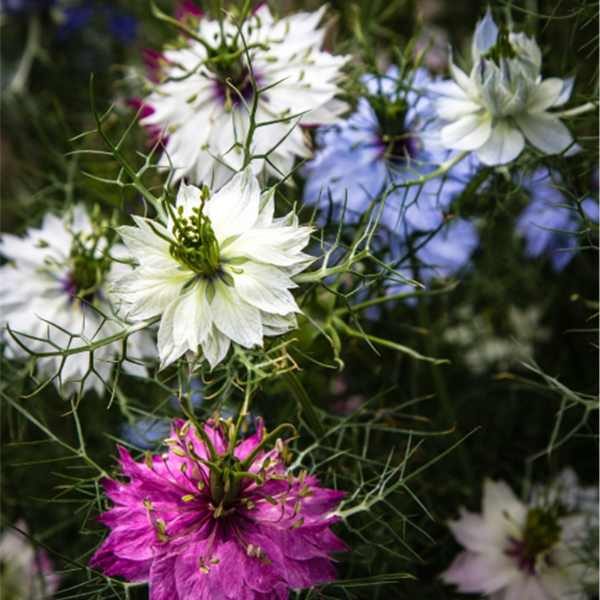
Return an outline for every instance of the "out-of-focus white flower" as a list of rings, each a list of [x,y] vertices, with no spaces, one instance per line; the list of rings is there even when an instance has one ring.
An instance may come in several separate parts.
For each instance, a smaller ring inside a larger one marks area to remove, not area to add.
[[[309,146],[299,123],[310,125],[332,123],[346,108],[345,104],[335,99],[341,74],[340,70],[350,57],[334,56],[320,50],[326,32],[318,27],[326,8],[313,13],[303,12],[275,20],[265,2],[245,20],[240,30],[227,17],[221,22],[200,18],[196,32],[204,43],[190,37],[183,47],[166,50],[160,59],[161,73],[152,93],[143,101],[146,115],[140,123],[153,129],[160,128],[166,137],[166,150],[160,161],[161,166],[172,168],[174,181],[184,177],[194,183],[206,183],[218,188],[243,166],[243,148],[249,128],[251,108],[255,91],[253,77],[259,92],[254,120],[262,125],[255,130],[251,150],[254,155],[270,155],[251,162],[256,175],[266,167],[270,174],[280,178],[292,169],[295,157],[310,157]]]
[[[473,67],[469,76],[450,60],[450,71],[453,81],[442,82],[436,90],[441,94],[437,104],[437,114],[444,124],[441,130],[441,141],[447,148],[474,152],[483,163],[489,165],[505,164],[517,158],[525,146],[525,140],[546,155],[565,152],[574,142],[568,129],[550,109],[565,104],[571,95],[574,79],[541,78],[541,52],[535,40],[523,34],[499,30],[488,9],[485,16],[477,25],[472,46]]]
[[[4,327],[8,326],[29,351],[37,353],[53,352],[86,345],[119,332],[125,325],[115,317],[106,295],[106,284],[108,279],[131,269],[127,265],[113,261],[127,252],[123,245],[110,245],[104,234],[106,230],[93,224],[83,205],[77,205],[61,217],[48,213],[44,217],[41,228],[30,228],[23,237],[3,233],[0,240],[0,254],[9,261],[0,268],[2,283],[0,291],[0,305]],[[65,356],[40,357],[37,361],[38,372],[46,377],[54,377],[54,382],[61,392],[65,394],[93,389],[102,394],[116,360],[122,354],[123,344],[121,340],[96,348],[92,358],[88,351]],[[127,357],[122,364],[124,370],[131,374],[144,376],[147,369],[138,361],[151,355],[152,347],[147,333],[139,332],[129,337],[127,345]],[[4,334],[10,356],[24,358],[31,355],[9,335]]]
[[[527,505],[518,499],[506,483],[485,480],[481,515],[461,509],[460,518],[448,524],[458,542],[465,548],[442,575],[444,582],[458,586],[459,592],[482,594],[495,600],[586,600],[583,584],[588,568],[578,556],[587,531],[586,518],[580,514],[565,514],[555,505]]]
[[[456,321],[444,330],[444,341],[462,348],[461,357],[471,371],[477,374],[491,368],[499,370],[514,368],[521,361],[531,360],[534,354],[536,345],[547,340],[550,332],[547,328],[541,325],[542,314],[539,308],[534,306],[523,309],[513,306],[509,306],[504,324],[508,328],[503,332],[497,331],[492,322],[484,315],[475,312],[471,306],[462,306],[456,312]]]
[[[161,315],[158,337],[158,348],[162,366],[170,364],[187,351],[197,352],[199,347],[213,368],[225,357],[232,341],[246,348],[262,345],[263,337],[282,334],[296,326],[295,314],[299,309],[290,291],[295,285],[291,277],[307,267],[313,259],[302,251],[309,241],[311,228],[298,225],[297,216],[292,212],[281,218],[274,218],[273,189],[261,195],[257,178],[247,168],[212,196],[206,187],[202,189],[181,182],[176,204],[166,225],[135,216],[136,227],[123,226],[118,230],[138,265],[134,272],[124,276],[114,287],[114,294],[123,304],[122,309],[132,321]]]
[[[577,474],[570,466],[560,472],[550,485],[537,485],[532,488],[530,504],[537,505],[545,505],[558,504],[563,507],[565,511],[582,513],[588,517],[591,528],[597,529],[599,517],[599,490],[597,486],[581,486]]]
[[[23,521],[16,522],[16,529],[8,528],[0,535],[0,597],[6,600],[49,600],[58,589],[60,579],[53,566],[46,552],[42,549],[36,549],[20,531],[27,532],[27,526]]]

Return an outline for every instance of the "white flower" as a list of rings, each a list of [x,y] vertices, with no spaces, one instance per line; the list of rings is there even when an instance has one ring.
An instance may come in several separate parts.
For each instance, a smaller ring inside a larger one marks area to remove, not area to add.
[[[210,198],[207,187],[201,189],[181,182],[174,210],[166,226],[148,219],[134,217],[137,227],[123,226],[118,230],[138,265],[133,273],[122,278],[114,287],[114,294],[123,304],[123,309],[129,319],[138,320],[161,315],[158,346],[162,367],[170,364],[187,351],[197,352],[199,347],[213,368],[225,357],[232,341],[246,348],[262,345],[263,337],[281,334],[296,326],[295,314],[299,309],[290,291],[295,285],[290,277],[307,267],[312,259],[301,251],[309,241],[311,228],[298,226],[298,220],[293,212],[282,218],[274,218],[274,189],[261,195],[257,179],[246,168]]]
[[[472,47],[473,66],[469,77],[450,60],[450,71],[453,79],[438,86],[440,97],[437,103],[437,114],[444,124],[441,130],[441,141],[447,148],[465,151],[473,151],[485,165],[498,165],[507,163],[518,157],[525,145],[525,140],[545,154],[556,154],[567,150],[574,143],[568,128],[548,109],[563,105],[570,97],[574,79],[541,78],[541,53],[536,41],[520,33],[499,31],[488,9],[484,18],[477,24]]]
[[[172,170],[175,181],[185,176],[192,183],[206,183],[217,189],[243,166],[243,146],[249,126],[253,87],[242,40],[235,25],[226,18],[223,22],[224,39],[222,39],[218,22],[202,18],[198,25],[197,34],[212,47],[219,58],[208,60],[208,51],[199,41],[189,38],[183,48],[165,50],[162,59],[161,80],[144,102],[151,114],[140,121],[151,129],[161,128],[169,138],[159,164]],[[257,128],[254,133],[252,151],[256,155],[270,152],[268,162],[258,158],[251,163],[256,175],[266,166],[268,172],[280,178],[292,169],[295,157],[309,157],[310,152],[306,137],[297,123],[313,125],[330,123],[347,108],[345,104],[335,99],[341,74],[340,70],[349,57],[331,55],[320,50],[326,32],[318,27],[326,8],[313,13],[300,13],[276,20],[265,3],[247,19],[242,26],[243,36],[251,58],[252,69],[258,88],[267,90],[259,94],[255,119],[257,123],[265,123],[305,113],[302,117],[273,123]],[[232,55],[233,59],[221,60],[225,53]]]
[[[54,570],[53,566],[46,552],[42,549],[36,549],[20,531],[27,532],[27,525],[22,521],[18,521],[15,526],[19,530],[8,528],[0,536],[0,597],[6,600],[14,599],[41,600],[46,600],[53,597],[59,586],[60,578]]]
[[[114,334],[126,326],[114,318],[113,311],[105,293],[106,281],[131,268],[112,261],[111,257],[117,258],[127,252],[122,245],[113,245],[109,250],[107,240],[93,225],[83,205],[78,205],[61,217],[48,213],[44,216],[41,228],[30,228],[24,237],[3,233],[0,242],[0,252],[8,261],[0,270],[2,285],[0,292],[0,304],[3,326],[8,325],[20,342],[32,352],[43,353],[83,346]],[[63,394],[94,389],[102,395],[116,359],[122,354],[122,340],[95,349],[92,362],[89,352],[75,353],[64,358],[60,356],[42,357],[37,360],[38,373],[51,378]],[[129,337],[127,351],[128,359],[121,364],[126,372],[143,376],[147,371],[138,361],[150,351],[148,333],[140,332]],[[20,358],[28,357],[29,353],[4,331],[9,356]]]
[[[584,600],[586,596],[582,587],[587,568],[580,559],[579,553],[586,534],[586,518],[579,514],[563,515],[556,505],[527,505],[518,499],[505,483],[485,480],[481,515],[462,510],[460,518],[449,523],[450,528],[458,542],[465,548],[442,575],[444,582],[457,585],[459,592],[482,594],[495,600]]]

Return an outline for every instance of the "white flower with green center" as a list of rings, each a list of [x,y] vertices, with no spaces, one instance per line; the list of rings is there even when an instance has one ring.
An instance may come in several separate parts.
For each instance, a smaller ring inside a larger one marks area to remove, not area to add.
[[[450,522],[449,526],[457,541],[465,548],[442,575],[443,581],[457,586],[459,592],[477,594],[497,600],[585,600],[584,583],[594,575],[581,556],[589,528],[587,516],[579,513],[570,513],[560,504],[524,504],[505,483],[485,480],[481,515],[462,510],[459,519]]]
[[[297,216],[292,212],[281,218],[274,218],[274,188],[261,195],[257,178],[246,168],[212,196],[206,187],[201,189],[181,182],[175,205],[167,224],[134,216],[136,226],[123,226],[118,230],[138,266],[115,285],[114,294],[122,303],[122,311],[133,321],[160,316],[158,347],[162,367],[167,366],[188,351],[196,353],[200,349],[212,367],[223,361],[233,341],[246,349],[262,345],[264,336],[281,335],[296,326],[295,312],[300,312],[290,289],[296,287],[291,277],[308,267],[313,258],[302,252],[309,240],[311,228],[298,225]]]
[[[535,40],[523,34],[498,29],[489,11],[477,25],[472,46],[473,66],[469,77],[450,60],[450,70],[453,80],[439,84],[440,97],[437,103],[437,114],[444,124],[441,130],[441,142],[450,149],[474,152],[485,165],[498,165],[505,164],[517,158],[525,146],[525,140],[544,154],[557,154],[567,150],[573,145],[573,138],[560,118],[548,110],[565,104],[571,95],[573,79],[541,78],[541,52]]]
[[[153,131],[162,130],[166,138],[166,149],[158,164],[172,170],[174,182],[185,176],[190,183],[205,183],[217,189],[244,165],[243,147],[250,124],[250,110],[256,92],[254,82],[259,91],[254,122],[262,124],[253,132],[252,155],[268,155],[268,161],[263,157],[251,161],[255,175],[265,168],[271,175],[280,178],[291,171],[296,157],[308,158],[311,154],[307,137],[299,125],[318,125],[331,123],[348,107],[337,99],[342,68],[349,56],[337,56],[321,51],[325,30],[318,27],[326,8],[313,13],[304,12],[277,19],[272,16],[265,3],[244,20],[240,34],[235,24],[225,17],[222,23],[201,17],[195,30],[204,43],[189,37],[181,47],[165,50],[159,59],[160,73],[153,73],[156,82],[151,93],[143,102],[148,113],[140,122]]]
[[[9,326],[20,344],[7,331],[3,332],[9,356],[27,359],[29,352],[46,353],[86,346],[117,333],[126,326],[116,318],[106,294],[107,281],[131,270],[129,266],[115,261],[127,252],[122,244],[110,244],[105,235],[107,226],[94,224],[83,205],[77,205],[61,217],[48,213],[44,216],[41,228],[30,228],[23,237],[3,233],[0,239],[0,253],[8,262],[0,268],[0,305],[3,327]],[[66,356],[46,356],[37,360],[38,373],[47,378],[54,377],[54,382],[63,394],[93,389],[102,394],[123,348],[123,341],[119,340],[102,346],[94,351],[92,360],[89,352],[85,351]],[[153,354],[148,333],[139,332],[129,337],[127,344],[127,359],[123,363],[124,371],[143,377],[147,372],[140,360]]]

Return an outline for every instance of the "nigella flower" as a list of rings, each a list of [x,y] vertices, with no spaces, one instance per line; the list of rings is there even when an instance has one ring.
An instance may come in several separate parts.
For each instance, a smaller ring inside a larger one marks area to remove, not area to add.
[[[518,218],[516,230],[525,239],[525,254],[532,259],[546,255],[550,258],[553,269],[558,272],[566,267],[578,251],[578,232],[582,230],[584,225],[580,214],[560,189],[564,186],[559,175],[544,168],[539,168],[533,174],[519,178],[519,185],[530,193],[531,201]],[[586,198],[581,203],[581,209],[590,221],[598,222],[598,202],[591,198]]]
[[[524,504],[505,483],[486,480],[484,484],[482,514],[469,513],[462,508],[460,518],[448,524],[456,539],[465,549],[441,576],[446,583],[455,584],[461,593],[483,594],[498,600],[584,600],[583,582],[588,570],[578,554],[587,533],[587,521],[584,515],[567,512],[558,504]]]
[[[444,177],[433,178],[422,185],[394,188],[423,175],[427,175],[449,157],[449,152],[440,146],[430,126],[435,114],[427,93],[433,82],[425,69],[417,69],[411,79],[403,80],[397,68],[392,65],[384,76],[367,75],[364,79],[367,95],[359,99],[356,112],[331,126],[320,128],[317,135],[318,151],[314,159],[308,163],[305,172],[307,178],[303,200],[309,204],[318,204],[326,213],[331,205],[336,220],[343,215],[346,222],[356,221],[379,194],[385,195],[385,205],[380,223],[401,237],[416,231],[433,231],[442,224],[445,210],[456,195],[462,191],[473,169],[472,163],[466,161],[457,165]]]
[[[444,125],[441,131],[441,141],[447,147],[455,150],[474,151],[481,162],[488,165],[504,164],[516,159],[525,147],[525,139],[544,154],[556,154],[566,151],[574,142],[570,132],[557,115],[548,110],[565,104],[571,95],[573,79],[541,78],[541,52],[535,40],[521,33],[498,29],[488,8],[485,17],[477,25],[472,46],[473,67],[469,76],[450,61],[450,72],[453,79],[438,87],[441,96],[437,104],[437,112]]]
[[[268,438],[261,420],[254,435],[241,440],[231,440],[232,430],[225,422],[208,421],[199,431],[189,422],[178,420],[174,424],[168,452],[136,462],[124,448],[119,449],[121,470],[128,481],[109,480],[103,485],[113,505],[100,519],[112,531],[91,560],[92,567],[133,582],[148,582],[150,600],[218,599],[223,600],[258,600],[287,599],[289,589],[306,588],[336,578],[330,554],[347,549],[329,528],[338,519],[331,514],[343,496],[341,492],[321,487],[315,477],[304,472],[295,475],[286,468],[286,445],[280,439],[272,451],[265,448]]]
[[[127,266],[113,261],[127,251],[121,244],[110,245],[104,225],[93,224],[83,205],[78,205],[61,217],[48,213],[44,217],[41,228],[30,228],[23,238],[8,233],[0,236],[0,253],[8,262],[0,268],[0,274],[3,284],[0,290],[0,304],[3,324],[12,330],[20,343],[6,334],[11,353],[18,357],[28,357],[29,353],[21,346],[25,346],[32,352],[43,353],[76,348],[115,334],[125,326],[115,316],[106,295],[107,280],[131,269]],[[88,351],[65,356],[40,357],[37,362],[38,371],[46,377],[53,377],[56,385],[65,394],[93,389],[102,394],[115,362],[123,352],[123,341],[119,340],[100,347],[93,352],[93,360]],[[139,332],[129,337],[127,347],[127,358],[122,364],[125,371],[137,375],[145,375],[146,369],[139,361],[145,356],[151,356],[148,334]]]
[[[60,582],[60,578],[45,550],[36,548],[23,533],[27,533],[27,525],[21,520],[16,523],[15,528],[7,528],[0,536],[0,597],[6,600],[47,600],[52,597],[57,590]]]
[[[168,136],[160,165],[173,170],[174,181],[184,177],[193,182],[220,186],[243,165],[243,149],[250,124],[250,108],[258,88],[255,122],[263,124],[254,131],[251,153],[264,156],[251,161],[256,174],[265,167],[270,174],[280,178],[291,170],[295,158],[310,156],[308,143],[298,123],[313,125],[332,122],[346,107],[335,99],[342,68],[349,57],[337,57],[320,50],[325,30],[317,28],[326,8],[313,13],[300,13],[279,19],[274,19],[265,3],[245,19],[240,32],[232,21],[224,17],[221,22],[198,18],[194,37],[187,37],[181,48],[164,50],[160,82],[153,85],[153,92],[143,101],[153,112],[140,120],[143,125],[162,128]],[[193,20],[188,10],[187,20]]]
[[[307,267],[313,259],[302,251],[309,241],[311,228],[299,226],[297,216],[292,212],[281,218],[274,218],[274,188],[261,195],[257,180],[247,168],[212,196],[206,187],[201,189],[181,182],[176,204],[166,224],[134,216],[137,227],[120,227],[119,232],[138,265],[134,272],[123,277],[114,288],[115,297],[124,303],[122,309],[133,321],[159,316],[158,348],[162,366],[170,364],[187,351],[196,352],[201,348],[204,356],[213,367],[225,357],[232,341],[246,348],[263,345],[263,336],[281,335],[296,326],[295,314],[299,309],[290,291],[295,285],[291,277]]]

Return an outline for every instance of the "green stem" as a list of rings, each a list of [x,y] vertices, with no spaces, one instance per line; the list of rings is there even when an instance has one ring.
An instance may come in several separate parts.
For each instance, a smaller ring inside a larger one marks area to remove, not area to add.
[[[451,426],[455,426],[456,417],[453,404],[449,396],[445,380],[439,365],[435,363],[431,365],[431,370],[435,392],[440,402],[445,417],[449,422]],[[426,351],[431,354],[435,354],[436,350],[435,337],[431,335],[429,313],[425,298],[420,298],[418,302],[418,312],[420,325],[422,329],[430,332],[425,337],[425,341]],[[473,477],[468,456],[464,447],[461,444],[458,448],[458,456],[465,474],[469,480]]]
[[[396,184],[392,187],[388,189],[388,195],[400,188],[404,188],[426,184],[426,182],[439,177],[451,170],[453,166],[454,166],[464,159],[470,152],[464,151],[457,154],[447,161],[441,164],[438,168],[431,172],[411,180],[404,181]]]
[[[34,356],[38,358],[60,356],[66,357],[72,355],[84,352],[92,352],[101,347],[108,345],[125,338],[132,334],[144,329],[159,321],[160,317],[156,317],[141,322],[126,328],[115,334],[84,346],[49,352],[33,352],[19,340],[16,333],[7,327],[8,333],[17,344],[30,355]]]
[[[375,336],[362,331],[357,330],[349,326],[340,319],[335,319],[336,326],[348,335],[352,337],[358,338],[372,342],[375,344],[401,352],[410,356],[415,359],[433,363],[434,365],[448,363],[448,359],[439,359],[429,356],[423,355],[411,348],[386,339]]]
[[[289,372],[282,375],[282,376],[290,391],[299,404],[308,422],[312,428],[312,433],[318,438],[323,438],[325,434],[324,428],[312,402],[301,382],[293,372]]]
[[[35,56],[39,48],[40,36],[41,32],[39,18],[36,12],[33,12],[28,24],[28,30],[26,44],[25,48],[18,65],[14,76],[10,83],[8,91],[17,94],[21,94],[25,91]]]
[[[429,291],[423,290],[419,291],[405,292],[383,296],[359,303],[354,304],[349,307],[341,307],[335,310],[334,312],[336,316],[341,316],[353,311],[361,311],[373,306],[383,303],[396,301],[414,297],[439,295],[447,293],[453,290],[458,286],[458,282],[454,282],[443,288]]]
[[[240,464],[240,468],[244,470],[248,469],[252,464],[257,455],[273,440],[277,439],[282,431],[289,429],[296,433],[295,427],[291,424],[287,423],[283,423],[277,427],[263,438],[260,443]]]
[[[559,118],[569,118],[573,117],[598,109],[598,104],[593,102],[588,102],[584,104],[577,107],[560,112],[556,113],[551,113],[555,116]]]

